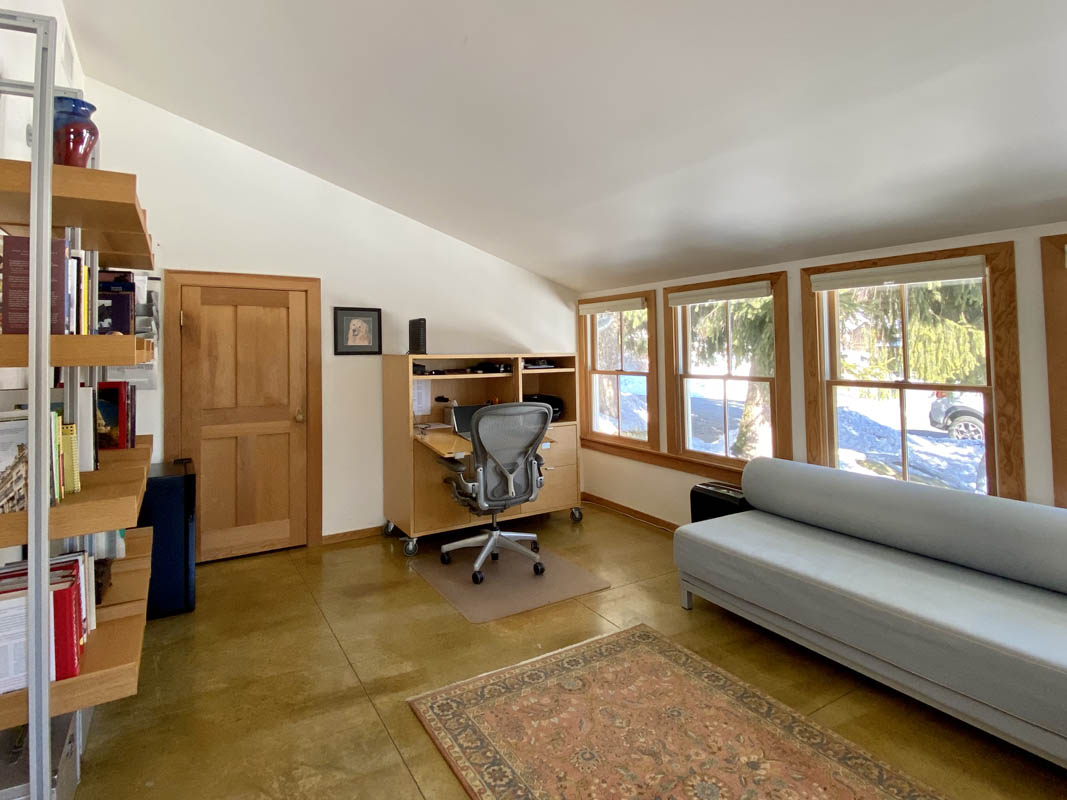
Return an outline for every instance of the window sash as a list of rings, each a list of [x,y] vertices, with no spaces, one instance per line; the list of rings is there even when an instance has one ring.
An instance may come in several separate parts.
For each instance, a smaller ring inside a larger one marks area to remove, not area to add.
[[[829,377],[823,379],[826,419],[826,431],[828,464],[839,469],[835,393],[835,388],[863,388],[892,390],[897,392],[899,402],[902,480],[909,480],[906,403],[906,392],[911,390],[979,393],[983,395],[985,412],[985,444],[986,494],[996,495],[997,465],[996,446],[994,432],[994,407],[991,347],[991,323],[989,309],[988,280],[982,276],[982,287],[986,352],[986,384],[951,384],[911,380],[909,338],[907,334],[910,309],[907,300],[907,283],[898,284],[901,295],[901,327],[902,335],[901,360],[902,380],[867,380],[839,377],[838,316],[836,290],[825,292],[826,306],[820,304],[821,332],[827,348],[826,355],[829,362]]]

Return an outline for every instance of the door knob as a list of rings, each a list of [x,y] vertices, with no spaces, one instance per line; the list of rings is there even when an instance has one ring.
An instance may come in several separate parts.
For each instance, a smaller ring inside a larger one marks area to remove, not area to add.
[[[295,417],[295,421],[299,423],[304,422],[304,414],[302,409],[296,412]]]

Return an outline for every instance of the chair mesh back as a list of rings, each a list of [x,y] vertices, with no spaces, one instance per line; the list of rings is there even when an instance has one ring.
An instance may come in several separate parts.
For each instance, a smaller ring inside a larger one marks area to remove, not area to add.
[[[530,499],[533,493],[537,472],[533,465],[534,457],[551,421],[552,411],[550,405],[539,403],[509,403],[485,407],[476,412],[472,421],[471,437],[476,465],[482,467],[485,484],[485,496],[491,505],[506,508]],[[507,473],[512,473],[510,484]]]

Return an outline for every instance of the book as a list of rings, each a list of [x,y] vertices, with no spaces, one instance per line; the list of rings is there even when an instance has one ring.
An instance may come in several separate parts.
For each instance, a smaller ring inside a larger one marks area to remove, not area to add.
[[[94,471],[97,467],[96,416],[96,394],[92,387],[78,387],[79,398],[77,428],[78,432],[78,442],[77,449],[79,470],[85,472]]]
[[[29,327],[29,273],[30,251],[28,237],[6,236],[4,240],[3,291],[0,300],[0,319],[2,323],[2,333],[27,334]],[[67,301],[67,270],[66,241],[55,238],[52,242],[51,307],[51,334],[65,334],[68,314]]]
[[[0,415],[0,514],[27,510],[28,480],[28,447],[29,429],[28,416],[23,412],[6,412]]]
[[[80,462],[78,448],[79,443],[76,423],[61,425],[62,437],[64,492],[81,492],[80,469]]]
[[[136,332],[135,305],[133,292],[117,292],[100,290],[98,301],[98,334],[104,334],[121,333],[127,335],[132,335]]]
[[[98,382],[97,391],[97,413],[96,426],[98,450],[113,449],[124,449],[128,447],[129,435],[128,431],[129,419],[127,406],[128,398],[128,384],[121,381]]]

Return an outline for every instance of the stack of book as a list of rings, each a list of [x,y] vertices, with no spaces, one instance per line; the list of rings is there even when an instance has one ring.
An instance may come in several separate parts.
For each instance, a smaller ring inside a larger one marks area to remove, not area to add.
[[[136,291],[133,273],[129,272],[109,270],[100,270],[98,277],[98,332],[102,334],[117,333],[132,335],[136,333],[136,314],[137,308]]]
[[[83,251],[69,249],[65,240],[55,239],[52,244],[51,307],[51,334],[88,334],[90,330],[90,270]],[[2,298],[0,302],[0,332],[10,334],[28,334],[29,316],[29,237],[5,236],[3,240]]]
[[[0,412],[0,513],[23,511],[27,509],[28,477],[28,441],[29,423],[26,410]],[[50,414],[51,446],[51,502],[54,506],[68,494],[82,491],[80,476],[82,464],[80,453],[81,441],[76,423],[63,424],[61,412],[53,410]],[[91,440],[87,445],[92,448]]]
[[[83,551],[61,555],[51,559],[50,604],[53,616],[50,676],[53,681],[77,676],[80,672],[81,660],[89,634],[96,628],[96,610],[97,596],[96,571],[93,557]],[[19,690],[27,687],[26,661],[27,611],[27,564],[23,561],[0,567],[0,693]]]

